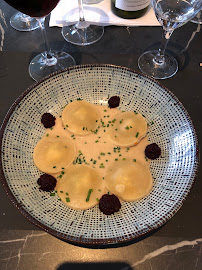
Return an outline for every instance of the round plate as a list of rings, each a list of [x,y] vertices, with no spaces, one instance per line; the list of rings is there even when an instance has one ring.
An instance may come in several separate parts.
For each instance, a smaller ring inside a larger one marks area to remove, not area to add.
[[[19,97],[10,109],[3,123],[0,134],[1,144],[1,180],[6,191],[11,200],[22,214],[31,222],[53,235],[74,244],[87,246],[92,245],[119,243],[134,239],[160,226],[170,219],[182,205],[192,186],[198,166],[198,147],[196,135],[190,118],[184,107],[172,93],[152,79],[123,67],[107,65],[86,65],[72,67],[53,75],[34,85]],[[151,162],[151,170],[154,181],[153,189],[147,197],[136,202],[123,202],[121,210],[113,215],[107,216],[102,213],[97,206],[85,211],[77,211],[69,208],[48,193],[40,191],[37,184],[37,180],[41,174],[33,162],[33,148],[44,133],[44,129],[40,121],[41,115],[46,112],[50,112],[55,116],[59,114],[67,103],[78,98],[97,104],[107,104],[108,98],[115,95],[121,96],[120,110],[135,110],[141,113],[146,117],[148,124],[148,137],[150,142],[155,142],[161,147],[162,153],[160,158]]]

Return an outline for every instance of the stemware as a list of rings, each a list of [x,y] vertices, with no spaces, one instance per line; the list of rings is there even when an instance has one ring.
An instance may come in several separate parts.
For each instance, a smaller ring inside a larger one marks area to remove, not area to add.
[[[100,40],[104,33],[104,27],[96,25],[91,25],[90,23],[85,20],[84,15],[83,0],[78,0],[79,21],[76,24],[68,26],[63,26],[62,29],[62,34],[65,40],[75,45],[79,45],[83,46],[92,44]],[[67,17],[68,19],[68,15],[67,13]]]
[[[35,30],[40,27],[37,20],[36,19],[31,17],[27,15],[22,13],[23,12],[17,12],[11,16],[10,20],[10,24],[15,30],[22,31],[30,31]]]
[[[72,56],[63,51],[54,51],[50,50],[47,40],[44,22],[47,15],[55,8],[59,1],[60,0],[33,0],[29,1],[25,0],[5,0],[7,3],[21,12],[34,18],[36,18],[42,31],[45,45],[45,51],[36,56],[32,60],[29,65],[29,73],[32,78],[36,81],[38,81],[48,75],[54,72],[76,64]]]
[[[191,22],[199,24],[202,24],[202,8],[191,21]]]
[[[164,79],[168,78],[172,76],[177,72],[178,68],[178,64],[175,58],[171,55],[165,52],[167,44],[174,30],[188,22],[192,18],[200,11],[202,5],[202,1],[200,0],[152,0],[153,9],[158,20],[162,26],[164,31],[163,40],[161,46],[159,50],[149,51],[145,52],[138,60],[138,66],[142,72],[157,79]]]

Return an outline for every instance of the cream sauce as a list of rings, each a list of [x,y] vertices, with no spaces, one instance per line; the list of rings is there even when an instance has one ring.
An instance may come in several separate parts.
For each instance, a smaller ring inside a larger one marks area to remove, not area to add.
[[[77,154],[73,164],[85,164],[90,166],[96,169],[102,178],[104,180],[105,173],[110,163],[119,160],[127,159],[138,160],[145,164],[149,167],[150,161],[146,159],[144,154],[145,148],[149,143],[147,137],[145,137],[136,145],[129,147],[118,147],[112,143],[108,135],[107,136],[109,126],[113,124],[113,120],[116,114],[122,112],[115,108],[111,109],[106,106],[96,105],[101,117],[101,122],[97,131],[85,136],[74,135],[67,130],[62,124],[61,115],[56,118],[56,123],[54,127],[46,130],[46,134],[63,135],[68,137],[76,144]],[[51,174],[56,178],[61,174]],[[65,172],[65,168],[63,171]]]

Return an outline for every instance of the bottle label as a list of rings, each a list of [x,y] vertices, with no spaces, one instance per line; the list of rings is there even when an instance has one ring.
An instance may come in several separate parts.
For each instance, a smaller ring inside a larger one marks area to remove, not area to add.
[[[115,7],[122,10],[127,11],[135,11],[140,10],[146,8],[149,4],[150,0],[116,0],[115,3]]]

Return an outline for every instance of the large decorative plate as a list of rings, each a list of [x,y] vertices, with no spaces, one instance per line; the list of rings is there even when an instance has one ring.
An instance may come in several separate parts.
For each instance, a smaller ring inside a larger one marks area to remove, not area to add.
[[[47,78],[31,87],[17,99],[8,112],[1,128],[0,138],[1,142],[1,180],[8,196],[21,213],[30,221],[44,230],[57,237],[71,243],[81,245],[87,245],[109,244],[123,242],[134,239],[160,226],[170,219],[178,210],[187,196],[192,186],[196,173],[198,164],[197,139],[191,120],[186,110],[176,97],[168,90],[150,78],[123,67],[107,65],[85,65],[70,68]],[[155,142],[161,147],[162,153],[161,158],[151,162],[151,170],[154,181],[153,189],[147,197],[136,202],[123,202],[121,210],[113,215],[105,216],[97,207],[84,211],[77,211],[69,208],[55,197],[51,197],[49,193],[41,192],[38,187],[37,180],[41,174],[33,163],[33,150],[37,142],[45,132],[40,122],[41,115],[45,112],[50,112],[56,116],[68,102],[79,98],[97,104],[107,104],[108,98],[114,95],[120,96],[121,100],[120,109],[125,110],[137,110],[145,116],[149,124],[148,135],[150,142]]]

